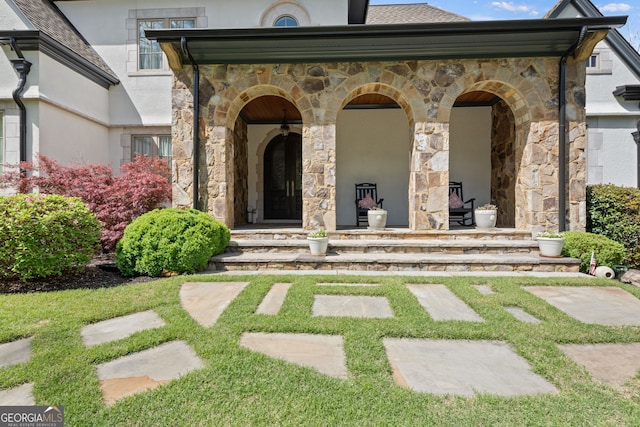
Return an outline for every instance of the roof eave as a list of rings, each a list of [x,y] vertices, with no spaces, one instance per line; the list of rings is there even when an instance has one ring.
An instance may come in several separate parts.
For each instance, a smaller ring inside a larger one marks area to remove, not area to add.
[[[119,79],[114,75],[108,73],[93,64],[75,52],[66,47],[45,34],[37,30],[22,30],[18,31],[0,31],[0,43],[7,43],[11,38],[15,39],[18,46],[22,51],[40,51],[48,56],[91,80],[97,84],[107,89],[112,85],[116,85],[120,83]]]
[[[362,61],[470,58],[541,56],[562,56],[577,39],[581,30],[585,27],[590,31],[606,31],[625,24],[627,17],[600,17],[545,20],[475,21],[420,24],[277,28],[168,30],[150,30],[146,32],[146,37],[159,41],[165,50],[181,56],[183,64],[188,62],[181,47],[183,37],[197,62],[202,64],[229,63],[296,63],[328,61]]]

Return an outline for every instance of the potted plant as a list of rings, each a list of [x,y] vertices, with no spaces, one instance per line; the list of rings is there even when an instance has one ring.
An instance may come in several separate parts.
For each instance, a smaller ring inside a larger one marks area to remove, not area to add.
[[[324,229],[319,229],[308,233],[307,240],[309,244],[311,255],[325,255],[327,250],[329,237]]]
[[[381,208],[377,207],[377,204],[368,193],[367,196],[359,201],[358,204],[359,208],[364,209],[368,209],[367,215],[369,227],[369,229],[377,230],[381,230],[385,228],[387,219],[387,211]]]
[[[494,228],[496,224],[497,216],[497,207],[492,204],[486,204],[476,208],[474,213],[475,215],[476,227],[479,229],[487,229]]]
[[[553,232],[547,231],[536,234],[536,239],[539,245],[539,250],[540,256],[549,257],[561,257],[561,255],[565,239],[564,233],[560,232]]]

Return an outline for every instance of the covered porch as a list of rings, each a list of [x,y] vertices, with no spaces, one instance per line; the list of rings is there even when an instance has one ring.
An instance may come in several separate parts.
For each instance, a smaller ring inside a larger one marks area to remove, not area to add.
[[[536,230],[585,229],[585,168],[584,59],[609,28],[622,24],[625,19],[608,17],[485,23],[471,22],[423,25],[231,30],[159,30],[146,33],[160,42],[175,74],[174,87],[173,159],[174,205],[204,209],[234,229],[246,223],[250,211],[256,223],[297,222],[303,230],[324,228],[332,232],[355,224],[354,183],[376,182],[390,215],[389,226],[399,226],[412,232],[449,230],[449,180],[463,181],[467,198],[475,197],[478,203],[493,203],[499,206],[499,226],[532,232]],[[270,122],[258,123],[251,118],[260,103],[271,115]],[[279,129],[285,119],[290,130],[285,138]]]

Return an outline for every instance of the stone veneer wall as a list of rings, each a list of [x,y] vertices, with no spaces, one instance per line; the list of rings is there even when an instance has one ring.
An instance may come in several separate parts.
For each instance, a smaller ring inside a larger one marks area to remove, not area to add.
[[[234,129],[234,193],[234,221],[235,225],[242,225],[247,223],[248,193],[248,135],[246,122],[238,115]]]
[[[492,106],[491,161],[491,199],[498,209],[496,226],[501,227],[515,227],[515,185],[516,181],[515,146],[516,137],[515,132],[515,122],[511,110],[504,101],[501,100]]]
[[[307,229],[318,227],[334,230],[336,221],[335,126],[338,112],[354,98],[365,93],[379,93],[394,99],[406,113],[414,133],[408,188],[409,200],[409,227],[414,230],[447,229],[448,223],[449,116],[457,97],[464,92],[485,91],[500,96],[512,112],[515,125],[515,156],[518,174],[515,186],[515,226],[520,229],[558,229],[557,149],[558,145],[558,58],[517,58],[513,59],[410,61],[403,62],[247,65],[200,65],[201,178],[200,207],[233,228],[235,218],[233,149],[235,143],[234,130],[239,113],[248,102],[260,96],[274,95],[289,99],[301,113],[303,125],[303,227]],[[190,194],[192,168],[190,154],[192,124],[191,69],[187,66],[175,71],[173,104],[174,184],[174,204],[180,206]],[[583,149],[585,130],[583,104],[576,94],[584,90],[584,72],[581,77],[578,70],[584,63],[569,61],[569,76],[577,83],[568,97],[568,110],[574,112],[571,122],[570,164],[571,228],[585,228],[582,185],[585,172]]]

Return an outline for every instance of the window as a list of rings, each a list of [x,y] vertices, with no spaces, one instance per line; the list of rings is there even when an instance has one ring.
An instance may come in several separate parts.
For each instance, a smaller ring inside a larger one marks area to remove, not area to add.
[[[152,29],[156,29],[169,28],[173,29],[178,28],[195,28],[196,19],[145,19],[143,20],[138,20],[138,47],[139,57],[138,68],[142,70],[158,70],[163,68],[163,54],[159,44],[154,40],[150,40],[145,37],[145,30]]]
[[[591,55],[586,61],[586,67],[589,68],[597,68],[598,66],[598,55]]]
[[[291,16],[286,15],[280,17],[274,22],[274,26],[277,27],[297,27],[298,23],[296,19],[295,18]]]
[[[133,137],[132,149],[134,158],[137,155],[147,155],[151,157],[158,157],[163,159],[167,159],[170,164],[172,157],[171,137],[168,135],[158,135],[154,136],[148,135],[137,135]]]

